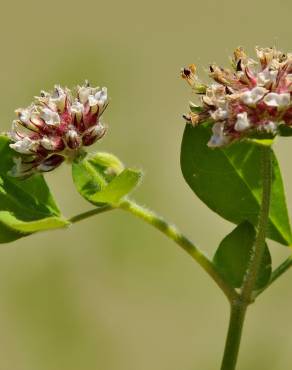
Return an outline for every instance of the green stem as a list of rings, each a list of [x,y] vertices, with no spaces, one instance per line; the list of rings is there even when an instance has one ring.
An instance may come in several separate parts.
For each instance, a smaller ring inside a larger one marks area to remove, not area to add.
[[[260,210],[256,237],[254,245],[254,249],[252,254],[247,272],[239,298],[231,303],[231,314],[225,349],[221,370],[235,370],[239,351],[243,325],[247,308],[247,306],[254,300],[253,293],[264,253],[266,232],[268,223],[272,177],[271,154],[271,150],[269,146],[261,146],[261,167],[263,183],[261,208]]]
[[[190,240],[177,230],[177,228],[167,222],[162,218],[158,216],[153,212],[129,200],[124,200],[119,206],[119,208],[128,211],[159,230],[181,247],[195,260],[199,263],[199,264],[213,279],[226,295],[230,302],[238,297],[238,294],[221,275],[216,269],[213,264],[206,255],[195,246]],[[79,214],[68,220],[72,223],[75,223],[101,213],[106,212],[117,208],[110,206],[104,206]]]
[[[239,351],[242,332],[245,316],[247,308],[247,305],[242,305],[239,299],[238,301],[234,301],[231,305],[230,319],[229,324],[228,332],[226,340],[225,347],[222,364],[221,366],[221,370],[231,370],[235,369],[237,361]]]
[[[292,267],[292,255],[291,255],[281,264],[274,270],[271,276],[269,283],[262,289],[256,292],[256,296],[260,295],[262,293],[270,286],[281,276],[289,269]]]
[[[289,269],[291,268],[292,264],[292,256],[289,256],[286,260],[273,271],[269,284],[269,286],[283,274]]]
[[[98,214],[106,212],[115,209],[111,206],[108,205],[104,206],[82,213],[72,217],[68,220],[71,223],[76,223],[83,220]]]
[[[158,216],[153,212],[139,205],[132,201],[126,200],[120,204],[120,208],[129,212],[146,222],[160,231],[172,240],[186,251],[212,278],[223,291],[230,302],[238,297],[237,293],[216,269],[213,264],[205,254],[198,248],[185,236],[173,225],[172,225],[167,222],[162,218]]]
[[[264,253],[265,247],[265,241],[268,222],[269,216],[270,198],[272,179],[271,151],[270,147],[264,147],[264,145],[261,149],[262,151],[261,155],[262,159],[262,176],[263,180],[262,201],[259,217],[257,233],[256,240],[255,238],[254,252],[252,256],[247,274],[243,285],[242,290],[241,296],[243,301],[250,303],[260,267]]]

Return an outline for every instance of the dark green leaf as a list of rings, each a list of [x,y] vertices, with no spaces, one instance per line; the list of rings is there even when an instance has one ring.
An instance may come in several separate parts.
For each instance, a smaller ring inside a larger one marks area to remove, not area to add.
[[[238,226],[229,234],[223,239],[218,248],[214,257],[213,261],[217,268],[230,284],[235,288],[241,288],[248,266],[256,234],[254,227],[248,222],[243,222]],[[263,258],[255,288],[255,290],[263,288],[269,281],[272,270],[270,253],[266,244]]]
[[[93,156],[89,156],[83,159],[74,162],[72,168],[73,179],[79,193],[90,202],[95,205],[102,205],[107,204],[116,205],[137,186],[141,178],[142,174],[141,172],[133,169],[123,169],[123,166],[119,160],[113,155],[106,153],[98,153]]]
[[[210,208],[224,218],[238,225],[246,219],[256,227],[261,202],[262,184],[260,165],[260,146],[250,141],[239,142],[223,149],[211,149],[206,145],[211,135],[210,128],[204,125],[193,127],[187,124],[184,134],[181,151],[181,166],[183,175],[187,183],[200,199]],[[286,245],[292,244],[292,238],[281,175],[277,160],[273,153],[273,179],[269,220],[268,230],[267,234],[269,238]]]
[[[8,175],[8,171],[13,167],[13,157],[16,153],[9,148],[9,139],[4,136],[0,136],[0,227],[0,243],[15,240],[23,236],[39,231],[63,227],[69,223],[60,215],[60,212],[55,202],[43,177],[39,175],[37,175],[25,180],[16,179]]]
[[[280,125],[278,129],[281,136],[288,137],[292,136],[292,127],[287,126],[283,124],[281,125]]]

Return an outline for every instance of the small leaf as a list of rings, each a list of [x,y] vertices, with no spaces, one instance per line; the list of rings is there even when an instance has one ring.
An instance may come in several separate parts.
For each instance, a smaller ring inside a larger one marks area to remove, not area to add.
[[[256,235],[254,227],[248,222],[243,222],[222,240],[215,254],[213,261],[216,267],[230,284],[235,288],[241,288],[248,266]],[[255,288],[255,290],[263,288],[269,281],[272,272],[271,257],[268,247],[266,245],[263,258]]]
[[[238,142],[223,149],[211,149],[206,145],[211,135],[210,128],[206,124],[195,127],[186,124],[181,151],[181,166],[183,175],[187,183],[200,199],[210,208],[224,218],[238,225],[246,220],[256,226],[261,203],[262,183],[260,164],[260,146],[250,141]],[[292,237],[281,174],[275,155],[272,154],[273,178],[269,222],[267,236],[272,239],[286,245],[292,245]]]
[[[87,200],[93,204],[98,206],[106,204],[116,205],[137,186],[142,176],[142,172],[132,169],[124,169],[120,161],[113,155],[106,153],[97,153],[96,155],[87,157],[81,160],[76,161],[73,163],[72,170],[73,179],[79,193]]]
[[[15,153],[9,146],[9,139],[4,136],[0,136],[0,243],[12,241],[29,234],[39,231],[63,227],[69,224],[60,214],[60,212],[42,175],[37,175],[25,180],[16,179],[8,175],[8,171],[13,167],[13,157]]]

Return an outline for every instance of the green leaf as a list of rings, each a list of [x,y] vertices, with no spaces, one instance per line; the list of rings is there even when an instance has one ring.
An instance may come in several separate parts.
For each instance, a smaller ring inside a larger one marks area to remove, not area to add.
[[[224,218],[238,225],[246,220],[256,226],[261,203],[262,185],[260,166],[260,146],[250,141],[239,142],[223,149],[211,149],[206,145],[211,135],[210,127],[203,125],[195,127],[186,125],[181,148],[181,165],[183,176],[190,187],[201,200],[211,209]],[[283,185],[280,170],[275,156],[273,153],[273,178],[269,222],[267,236],[271,239],[286,245],[292,245],[292,238]]]
[[[106,153],[98,153],[93,156],[89,156],[78,160],[73,163],[72,170],[73,179],[79,193],[87,200],[93,204],[98,206],[108,204],[115,206],[116,205],[137,186],[142,176],[142,172],[132,169],[125,169],[120,161],[113,155]]]
[[[9,242],[38,231],[47,230],[66,226],[69,223],[62,217],[58,208],[42,175],[37,175],[25,180],[16,179],[8,175],[9,170],[13,167],[13,159],[15,152],[9,148],[9,139],[4,136],[0,136],[0,243]]]
[[[282,136],[287,137],[288,137],[292,136],[292,127],[290,127],[284,124],[283,124],[278,127],[279,134]]]
[[[214,264],[229,283],[235,288],[241,288],[247,269],[256,235],[254,227],[248,222],[243,222],[238,226],[229,234],[223,239],[218,248],[213,259]],[[268,247],[266,245],[262,262],[255,287],[255,290],[261,289],[269,282],[272,270],[271,257]]]

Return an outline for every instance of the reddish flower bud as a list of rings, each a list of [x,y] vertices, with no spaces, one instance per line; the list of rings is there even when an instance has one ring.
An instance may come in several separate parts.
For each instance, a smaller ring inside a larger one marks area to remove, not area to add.
[[[100,121],[100,117],[108,105],[107,88],[92,88],[87,84],[84,86],[78,86],[75,98],[70,90],[56,86],[53,93],[42,92],[40,96],[35,98],[35,102],[25,109],[20,109],[16,111],[18,117],[13,123],[9,135],[12,141],[11,148],[21,155],[16,159],[14,167],[11,172],[14,176],[18,177],[29,176],[36,172],[45,172],[50,171],[59,166],[65,159],[70,160],[74,159],[79,154],[83,147],[91,145],[99,139],[105,134],[106,130]]]

